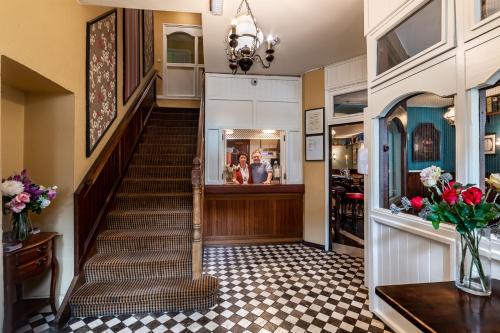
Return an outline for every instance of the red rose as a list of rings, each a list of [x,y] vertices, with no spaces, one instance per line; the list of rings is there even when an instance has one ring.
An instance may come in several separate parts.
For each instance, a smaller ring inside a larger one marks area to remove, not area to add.
[[[443,200],[449,205],[453,205],[458,202],[458,197],[457,190],[453,188],[449,188],[445,190],[442,196]]]
[[[465,203],[469,205],[476,205],[480,203],[482,198],[482,192],[479,188],[475,187],[471,187],[466,190],[462,192],[462,197]]]
[[[410,200],[411,207],[417,210],[420,210],[423,206],[423,198],[419,196],[415,197]]]

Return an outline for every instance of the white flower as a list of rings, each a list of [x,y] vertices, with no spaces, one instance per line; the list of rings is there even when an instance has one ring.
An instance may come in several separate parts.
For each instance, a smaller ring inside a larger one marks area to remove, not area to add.
[[[432,187],[436,186],[438,180],[441,175],[442,171],[440,167],[434,166],[430,166],[430,167],[423,169],[420,174],[421,181],[425,187]]]
[[[5,180],[0,186],[0,192],[1,190],[3,196],[15,196],[19,194],[24,191],[24,186],[21,182],[13,180]]]
[[[43,199],[40,204],[40,207],[43,209],[49,206],[51,202],[51,201],[47,199]]]

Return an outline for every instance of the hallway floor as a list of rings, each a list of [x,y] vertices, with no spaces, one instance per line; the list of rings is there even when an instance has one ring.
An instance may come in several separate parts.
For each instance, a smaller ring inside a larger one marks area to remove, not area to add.
[[[206,272],[219,278],[221,290],[219,304],[209,310],[197,312],[144,314],[132,316],[72,318],[62,332],[284,332],[365,332],[382,333],[391,331],[368,310],[368,291],[363,285],[363,260],[343,254],[331,253],[297,244],[283,245],[229,247],[214,247],[205,249],[204,258],[204,267]],[[19,328],[16,332],[42,332],[48,330],[48,323],[53,319],[52,315],[39,314],[31,318],[30,322]]]

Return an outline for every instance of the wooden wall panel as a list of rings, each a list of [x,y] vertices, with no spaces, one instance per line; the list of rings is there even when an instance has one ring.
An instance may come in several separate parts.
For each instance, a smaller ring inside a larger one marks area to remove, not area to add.
[[[203,235],[205,243],[209,245],[220,244],[249,244],[282,242],[301,241],[303,233],[303,193],[251,194],[233,194],[205,194]]]

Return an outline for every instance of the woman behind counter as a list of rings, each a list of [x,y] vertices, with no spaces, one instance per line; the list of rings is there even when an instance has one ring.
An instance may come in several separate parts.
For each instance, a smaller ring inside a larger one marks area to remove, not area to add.
[[[248,158],[247,154],[243,153],[242,153],[237,156],[239,157],[238,158],[239,164],[234,173],[233,178],[233,182],[236,184],[252,184],[253,182],[252,175],[252,171],[250,167],[247,162]]]

